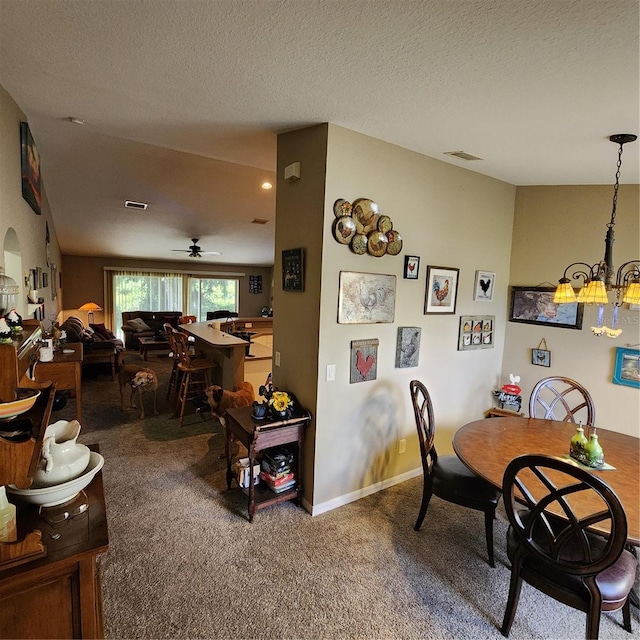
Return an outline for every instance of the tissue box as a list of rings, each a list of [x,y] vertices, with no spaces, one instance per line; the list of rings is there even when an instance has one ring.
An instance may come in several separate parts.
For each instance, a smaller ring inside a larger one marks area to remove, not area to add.
[[[249,487],[249,458],[239,458],[232,466],[232,470],[234,471],[237,482],[240,487],[245,489]],[[258,484],[259,480],[260,465],[256,463],[253,467],[253,481],[254,485]]]

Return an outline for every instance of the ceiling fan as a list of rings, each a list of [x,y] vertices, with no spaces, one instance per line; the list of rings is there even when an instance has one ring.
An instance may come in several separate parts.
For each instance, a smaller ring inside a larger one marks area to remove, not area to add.
[[[201,247],[197,245],[199,239],[192,239],[192,245],[187,249],[175,249],[172,251],[180,252],[184,252],[188,253],[188,257],[195,258],[200,258],[204,255],[223,255],[219,252],[215,251],[202,251]]]

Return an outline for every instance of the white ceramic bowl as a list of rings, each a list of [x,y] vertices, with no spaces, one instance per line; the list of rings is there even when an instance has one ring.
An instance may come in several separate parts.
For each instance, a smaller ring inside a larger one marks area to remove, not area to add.
[[[76,478],[54,486],[32,489],[19,489],[11,484],[6,487],[8,492],[27,502],[46,507],[58,505],[68,501],[75,497],[79,492],[87,486],[102,467],[104,463],[104,458],[99,454],[92,451],[90,455],[89,463],[85,472]]]
[[[40,391],[36,389],[18,388],[16,392],[17,399],[10,402],[0,402],[0,420],[7,420],[15,417],[27,411],[32,408],[40,394]]]

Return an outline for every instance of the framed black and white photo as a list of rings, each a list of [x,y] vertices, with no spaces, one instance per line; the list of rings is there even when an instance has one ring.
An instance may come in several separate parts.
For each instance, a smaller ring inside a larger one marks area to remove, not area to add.
[[[496,274],[492,272],[483,271],[477,270],[475,276],[474,301],[492,301],[493,299],[494,286]]]
[[[298,249],[282,250],[282,286],[284,291],[296,291],[300,292],[304,291],[304,253],[302,248],[296,248]]]

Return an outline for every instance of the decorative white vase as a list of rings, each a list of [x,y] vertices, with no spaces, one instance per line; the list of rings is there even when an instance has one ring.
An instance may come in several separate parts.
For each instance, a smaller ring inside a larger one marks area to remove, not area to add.
[[[33,479],[33,486],[46,487],[61,484],[79,476],[86,470],[90,457],[90,450],[84,445],[77,443],[77,438],[80,432],[81,426],[77,420],[68,421],[62,420],[49,425],[46,429],[39,465]]]

